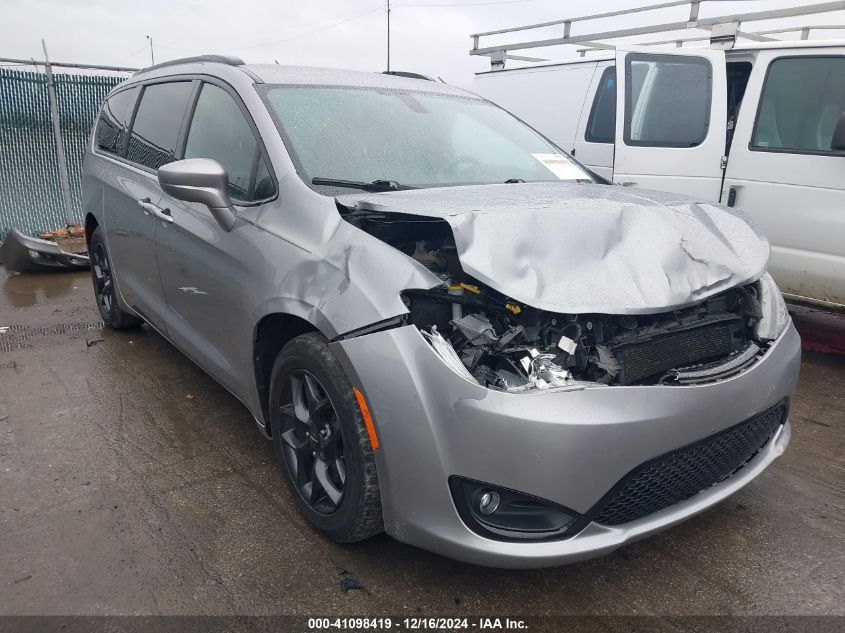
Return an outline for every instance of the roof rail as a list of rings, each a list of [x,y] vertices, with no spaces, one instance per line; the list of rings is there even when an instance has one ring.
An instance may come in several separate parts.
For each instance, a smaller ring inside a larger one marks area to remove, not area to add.
[[[382,74],[401,77],[408,78],[425,80],[430,81],[435,81],[435,79],[429,76],[419,73],[408,71],[399,71],[395,70],[393,71],[382,71],[381,75]]]
[[[135,72],[133,76],[156,69],[182,64],[203,62],[210,63],[220,63],[232,66],[237,66],[244,65],[244,61],[238,57],[213,54],[202,55],[176,59],[163,62],[143,68]]]
[[[751,39],[763,39],[766,35],[742,32],[738,29],[741,23],[763,20],[772,20],[845,10],[845,1],[825,2],[816,4],[706,18],[699,18],[699,6],[705,2],[720,2],[726,0],[673,0],[650,5],[586,16],[575,17],[473,34],[473,46],[469,55],[490,56],[492,70],[503,69],[507,58],[516,59],[509,51],[522,50],[579,43],[589,49],[614,49],[614,45],[602,41],[627,37],[692,29],[700,29],[717,32],[703,39],[710,39],[714,45],[731,48],[737,37],[745,36]],[[589,33],[581,35],[571,35],[572,24],[634,13],[653,11],[686,5],[691,9],[687,21],[658,24]],[[559,25],[563,26],[563,37],[494,45],[482,48],[480,41],[482,37],[540,29]],[[676,43],[677,39],[665,43]]]

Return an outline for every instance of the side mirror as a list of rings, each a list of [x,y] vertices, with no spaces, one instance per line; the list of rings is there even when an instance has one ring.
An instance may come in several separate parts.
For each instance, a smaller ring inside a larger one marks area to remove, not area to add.
[[[831,151],[845,151],[845,111],[843,111],[840,116],[837,124],[834,130],[833,137],[831,143]]]
[[[215,219],[225,231],[232,231],[237,216],[228,194],[228,176],[224,167],[214,160],[199,158],[181,160],[164,165],[158,169],[158,181],[163,191],[174,198],[188,202],[196,202],[206,205]]]

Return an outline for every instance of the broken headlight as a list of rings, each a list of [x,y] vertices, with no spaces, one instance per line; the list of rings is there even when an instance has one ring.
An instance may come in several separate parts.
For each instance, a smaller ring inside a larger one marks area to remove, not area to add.
[[[430,332],[421,331],[422,335],[427,339],[437,353],[449,368],[463,378],[474,383],[478,383],[464,365],[452,346],[437,330],[436,326],[433,326]]]
[[[759,298],[762,315],[755,328],[755,334],[761,340],[769,341],[777,338],[786,327],[789,322],[789,316],[784,298],[776,284],[770,275],[766,272],[758,283],[760,294]]]

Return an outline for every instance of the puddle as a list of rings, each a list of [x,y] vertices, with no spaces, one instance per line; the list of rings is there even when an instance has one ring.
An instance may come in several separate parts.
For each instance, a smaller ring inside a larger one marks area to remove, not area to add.
[[[6,277],[2,282],[2,293],[8,304],[16,308],[25,308],[44,303],[48,300],[69,296],[75,288],[91,286],[89,272],[34,273],[26,274],[9,273],[4,271],[0,278]]]

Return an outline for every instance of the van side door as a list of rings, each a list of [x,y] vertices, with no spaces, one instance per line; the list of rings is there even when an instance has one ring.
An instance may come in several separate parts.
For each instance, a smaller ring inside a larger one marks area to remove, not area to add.
[[[613,178],[616,108],[616,71],[613,61],[599,63],[590,86],[579,121],[573,150],[573,154],[579,161],[607,179]]]
[[[156,328],[163,330],[165,301],[157,266],[155,248],[155,233],[159,222],[151,211],[162,195],[157,178],[157,168],[175,159],[179,135],[191,92],[191,82],[166,80],[144,85],[141,89],[140,100],[134,110],[131,127],[126,144],[113,157],[109,168],[108,183],[103,192],[103,204],[107,242],[117,284],[117,288],[126,304]]]
[[[232,88],[217,79],[204,78],[194,99],[184,135],[182,157],[214,159],[227,170],[229,195],[238,212],[238,219],[230,232],[222,229],[204,204],[181,201],[163,193],[160,206],[166,208],[172,220],[156,232],[156,250],[167,306],[165,319],[168,336],[172,342],[230,391],[241,396],[249,391],[247,385],[251,383],[251,350],[243,344],[248,314],[244,307],[246,297],[251,291],[251,280],[245,254],[254,252],[253,225],[263,204],[276,196],[277,186],[268,168],[268,158],[248,111]]]
[[[747,212],[770,241],[772,248],[770,271],[785,294],[842,306],[845,302],[845,148],[834,145],[834,132],[845,127],[845,48],[760,50],[749,81],[739,115],[725,178],[722,201]]]
[[[618,50],[616,57],[617,115],[616,120],[616,143],[613,180],[621,184],[680,193],[686,196],[717,201],[720,195],[727,130],[727,91],[725,57],[723,51],[695,49],[668,53],[659,53]]]

